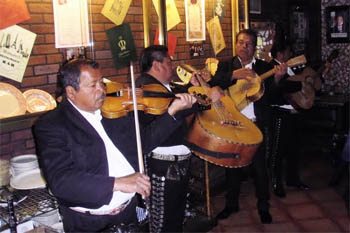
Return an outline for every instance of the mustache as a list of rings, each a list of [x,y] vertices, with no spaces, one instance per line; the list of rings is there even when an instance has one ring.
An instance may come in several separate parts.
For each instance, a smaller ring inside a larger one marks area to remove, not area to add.
[[[98,96],[97,101],[102,100],[104,100],[106,97],[106,93],[104,93],[99,97]]]

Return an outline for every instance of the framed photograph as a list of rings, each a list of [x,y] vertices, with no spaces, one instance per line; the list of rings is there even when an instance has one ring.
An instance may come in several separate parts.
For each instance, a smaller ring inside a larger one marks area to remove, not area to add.
[[[186,41],[201,41],[205,40],[206,33],[205,28],[205,0],[185,0],[185,4],[186,26]]]
[[[327,43],[346,43],[350,41],[350,6],[331,6],[326,8],[326,24]]]
[[[250,0],[249,3],[249,13],[256,14],[261,14],[261,0]]]

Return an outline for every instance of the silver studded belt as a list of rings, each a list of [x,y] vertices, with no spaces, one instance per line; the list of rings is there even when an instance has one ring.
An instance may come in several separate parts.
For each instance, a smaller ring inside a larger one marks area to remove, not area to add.
[[[149,157],[155,159],[159,160],[172,161],[181,161],[189,159],[191,155],[191,153],[190,153],[183,155],[168,155],[160,154],[152,152],[152,153],[149,154]]]

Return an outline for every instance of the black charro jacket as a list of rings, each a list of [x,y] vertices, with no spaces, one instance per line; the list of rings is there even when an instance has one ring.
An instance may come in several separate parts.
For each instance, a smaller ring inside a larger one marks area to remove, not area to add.
[[[96,131],[89,123],[72,105],[69,101],[65,100],[55,109],[49,112],[38,119],[34,126],[34,134],[40,166],[47,183],[48,187],[61,205],[68,207],[77,206],[88,208],[98,208],[110,202],[113,193],[114,179],[108,175],[108,166],[106,152],[103,141]],[[126,158],[136,171],[138,170],[138,163],[135,130],[135,125],[132,116],[115,119],[109,119],[103,118],[102,123],[107,133],[113,142]],[[143,151],[146,153],[151,151],[181,125],[181,122],[173,119],[169,114],[166,113],[158,117],[157,121],[147,125],[140,127]]]

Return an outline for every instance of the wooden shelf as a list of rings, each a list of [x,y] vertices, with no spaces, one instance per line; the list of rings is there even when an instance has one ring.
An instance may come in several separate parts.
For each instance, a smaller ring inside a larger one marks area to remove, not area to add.
[[[23,129],[30,128],[31,128],[34,123],[38,117],[47,112],[45,110],[44,112],[30,113],[23,115],[12,117],[0,119],[0,134],[6,133]]]

